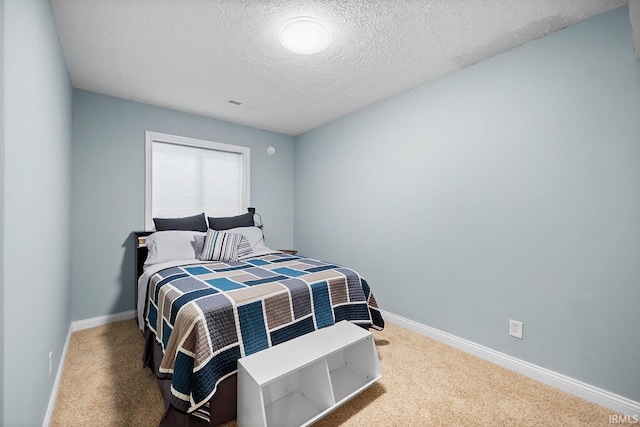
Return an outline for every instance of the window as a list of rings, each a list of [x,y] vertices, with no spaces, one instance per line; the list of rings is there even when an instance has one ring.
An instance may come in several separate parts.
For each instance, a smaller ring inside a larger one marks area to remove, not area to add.
[[[153,217],[178,217],[191,216],[204,212],[208,216],[233,216],[245,212],[250,203],[249,192],[250,148],[152,132],[146,132],[146,193],[145,220],[147,229],[153,229]]]

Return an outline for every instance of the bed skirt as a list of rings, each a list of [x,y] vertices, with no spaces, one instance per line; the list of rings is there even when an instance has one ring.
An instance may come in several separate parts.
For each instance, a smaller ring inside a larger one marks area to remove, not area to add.
[[[171,380],[158,378],[159,368],[163,355],[161,346],[155,341],[154,336],[146,326],[144,333],[145,345],[143,356],[144,367],[150,368],[156,377],[158,386],[163,398],[165,410],[159,427],[215,427],[237,418],[237,374],[232,375],[219,383],[217,391],[210,401],[209,423],[199,417],[179,411],[168,403],[171,392]]]

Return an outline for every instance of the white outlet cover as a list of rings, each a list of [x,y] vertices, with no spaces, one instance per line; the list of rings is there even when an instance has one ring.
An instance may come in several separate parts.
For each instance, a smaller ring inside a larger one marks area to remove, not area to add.
[[[509,335],[519,339],[523,339],[523,324],[522,322],[510,319]]]

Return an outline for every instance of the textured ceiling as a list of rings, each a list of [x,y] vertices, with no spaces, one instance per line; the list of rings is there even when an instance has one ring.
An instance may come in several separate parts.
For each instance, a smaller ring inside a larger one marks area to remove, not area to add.
[[[291,135],[299,134],[407,90],[592,16],[625,4],[624,0],[309,0],[51,0],[64,53],[73,86],[77,88]],[[284,49],[278,42],[278,30],[285,21],[300,14],[321,19],[331,28],[333,40],[328,49],[316,55],[297,55]],[[241,101],[242,105],[230,104],[229,100]]]

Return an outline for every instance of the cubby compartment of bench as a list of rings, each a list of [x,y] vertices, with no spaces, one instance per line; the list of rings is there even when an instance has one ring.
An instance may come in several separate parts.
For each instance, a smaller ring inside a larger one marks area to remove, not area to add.
[[[343,321],[332,326],[318,330],[238,360],[238,426],[243,427],[288,427],[309,425],[367,388],[382,376],[379,362],[372,334],[368,331],[347,321]]]

